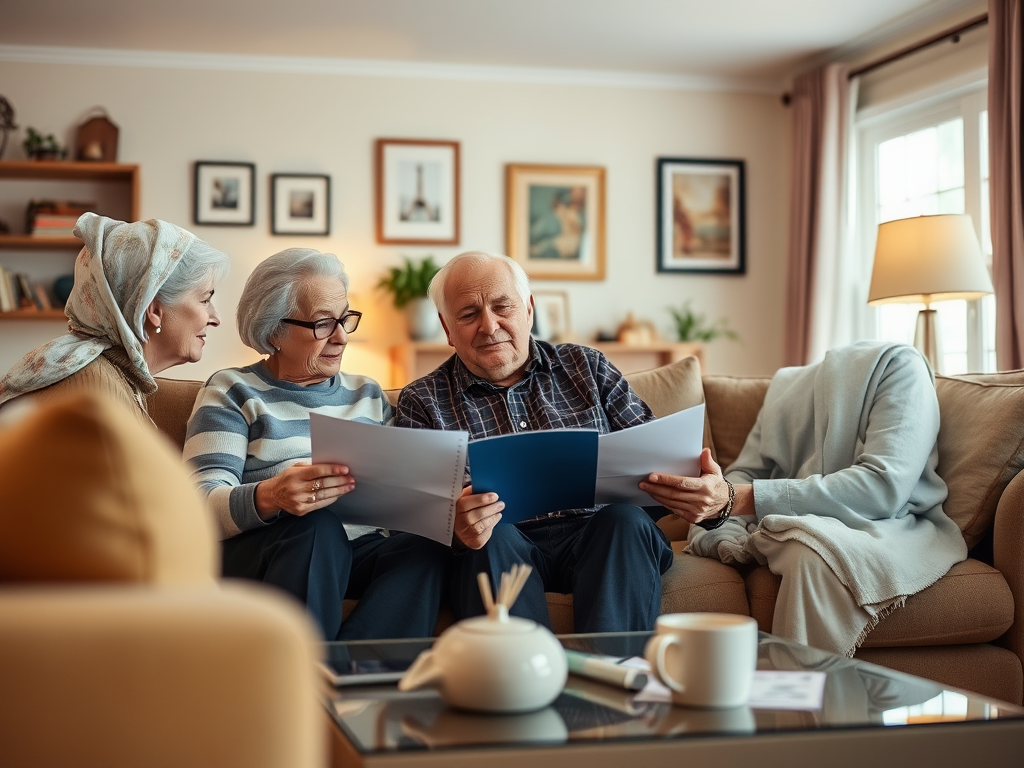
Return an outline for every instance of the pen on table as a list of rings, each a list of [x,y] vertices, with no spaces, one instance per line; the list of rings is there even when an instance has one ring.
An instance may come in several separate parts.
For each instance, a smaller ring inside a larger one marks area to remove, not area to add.
[[[642,690],[648,682],[648,676],[642,669],[627,667],[577,651],[566,650],[566,654],[569,671],[578,675],[608,683],[629,690]]]

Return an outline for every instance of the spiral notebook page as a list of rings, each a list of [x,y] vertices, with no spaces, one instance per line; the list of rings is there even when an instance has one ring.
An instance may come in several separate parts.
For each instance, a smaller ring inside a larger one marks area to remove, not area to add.
[[[462,491],[466,459],[468,436],[466,432],[412,429],[357,422],[311,413],[310,424],[313,463],[335,463],[347,465],[356,482],[355,490],[341,497],[331,508],[344,523],[375,526],[412,533],[449,545],[453,534],[456,502]]]

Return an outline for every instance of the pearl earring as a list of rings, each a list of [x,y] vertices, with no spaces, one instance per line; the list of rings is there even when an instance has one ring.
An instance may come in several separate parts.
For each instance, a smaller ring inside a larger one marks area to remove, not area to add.
[[[158,325],[155,329],[155,333],[160,334],[162,330],[163,329],[159,326]]]

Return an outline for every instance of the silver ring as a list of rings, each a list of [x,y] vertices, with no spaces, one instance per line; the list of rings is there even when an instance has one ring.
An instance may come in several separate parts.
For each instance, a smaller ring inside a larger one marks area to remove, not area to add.
[[[312,486],[312,491],[315,492],[321,488],[322,486],[320,480],[315,480]]]
[[[317,500],[317,496],[315,490],[310,496],[309,503],[315,503]]]

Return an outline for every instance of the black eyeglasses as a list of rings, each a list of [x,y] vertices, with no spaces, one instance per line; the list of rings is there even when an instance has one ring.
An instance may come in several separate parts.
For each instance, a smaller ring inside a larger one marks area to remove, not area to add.
[[[346,333],[350,334],[356,331],[363,313],[356,311],[347,311],[339,318],[326,318],[315,321],[304,321],[287,318],[283,318],[280,322],[288,324],[309,328],[313,330],[314,337],[319,340],[326,339],[333,335],[339,323]]]

